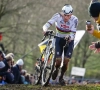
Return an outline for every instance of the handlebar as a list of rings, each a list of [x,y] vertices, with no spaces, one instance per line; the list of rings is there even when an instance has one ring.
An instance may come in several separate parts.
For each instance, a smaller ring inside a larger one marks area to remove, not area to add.
[[[44,36],[42,40],[43,42],[48,35],[50,39],[52,35],[54,38],[59,36],[53,35],[54,31],[52,30],[48,30]],[[65,39],[67,41],[68,41],[70,37],[67,38],[63,37],[59,37]]]
[[[54,31],[52,30],[48,30],[44,35],[43,39],[41,40],[44,41],[47,36],[51,36],[49,37],[54,36],[56,35],[53,35]]]

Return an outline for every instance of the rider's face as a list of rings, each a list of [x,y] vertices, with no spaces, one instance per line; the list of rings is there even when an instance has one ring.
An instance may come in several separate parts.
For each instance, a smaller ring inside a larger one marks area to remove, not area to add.
[[[64,21],[66,22],[70,19],[72,14],[67,15],[69,14],[64,14],[63,17]]]

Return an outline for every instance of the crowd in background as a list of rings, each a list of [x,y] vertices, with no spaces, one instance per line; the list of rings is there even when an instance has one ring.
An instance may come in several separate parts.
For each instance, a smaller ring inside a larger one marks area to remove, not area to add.
[[[28,70],[23,69],[24,62],[23,59],[20,59],[15,62],[14,59],[14,54],[12,53],[8,53],[7,55],[3,55],[5,54],[0,50],[0,85],[11,84],[34,84],[35,80],[35,78],[33,74],[30,74],[26,71]],[[86,84],[92,84],[90,83],[95,84],[100,84],[100,81],[96,80],[93,80],[89,79],[91,80],[87,80],[77,79],[72,77],[72,78],[64,76],[64,79],[66,83],[66,85],[72,84],[76,84],[80,85],[81,83],[81,85]],[[54,80],[50,79],[49,84],[52,85],[59,85],[59,80],[58,80],[59,78],[59,74],[58,77]]]
[[[100,86],[100,80],[98,79],[92,79],[94,78],[90,79],[83,78],[81,77],[80,79],[79,75],[77,78],[77,76],[67,77],[69,76],[64,76],[65,84],[66,85],[74,85],[72,84],[77,85],[81,85],[94,84],[99,84]],[[58,85],[59,85],[59,76],[56,76],[58,77],[54,80],[50,79],[50,80],[49,84],[51,85],[55,85],[53,86]]]
[[[33,74],[29,74],[26,70],[23,69],[24,62],[23,59],[20,59],[15,62],[14,59],[14,54],[12,53],[8,53],[6,56],[0,49],[0,85],[9,84],[32,84],[33,82]]]

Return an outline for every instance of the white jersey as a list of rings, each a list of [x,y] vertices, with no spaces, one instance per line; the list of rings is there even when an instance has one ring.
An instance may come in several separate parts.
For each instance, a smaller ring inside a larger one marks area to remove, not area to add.
[[[52,18],[49,20],[48,21],[43,27],[44,32],[45,31],[48,30],[49,27],[55,23],[56,28],[57,30],[56,35],[59,37],[65,37],[67,35],[71,35],[73,38],[74,39],[77,28],[78,22],[78,18],[76,16],[72,15],[68,22],[65,23],[63,19],[63,18],[60,13],[55,13],[57,14],[54,14]]]

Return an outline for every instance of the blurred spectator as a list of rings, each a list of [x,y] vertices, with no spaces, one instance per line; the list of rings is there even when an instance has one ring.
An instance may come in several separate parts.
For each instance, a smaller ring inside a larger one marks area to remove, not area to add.
[[[27,71],[25,70],[21,70],[21,79],[23,84],[28,84],[25,80],[25,76]]]
[[[0,61],[0,70],[5,67],[5,65],[3,61]]]
[[[12,75],[11,67],[12,57],[10,56],[5,56],[5,60],[2,61],[6,64],[5,65],[4,70],[2,71],[7,72],[6,77],[6,82],[9,83],[13,83],[14,77],[13,73]]]
[[[25,76],[27,72],[26,70],[22,69],[21,71],[21,75]]]
[[[4,59],[4,55],[2,51],[0,49],[0,61],[3,61]]]
[[[34,84],[34,78],[33,74],[30,74],[30,83],[33,84]]]
[[[17,84],[23,84],[21,77],[21,71],[24,64],[23,60],[21,59],[19,59],[13,67],[12,69],[14,76],[14,83]]]
[[[30,74],[27,73],[25,77],[25,82],[26,80],[27,84],[31,84],[30,79]]]
[[[14,58],[14,54],[13,53],[9,53],[5,56],[12,56],[13,60]]]
[[[14,54],[13,53],[9,53],[5,56],[8,57],[8,56],[12,57],[11,67],[12,66],[14,65]]]
[[[5,74],[6,76],[6,72],[3,72],[3,67],[4,69],[5,65],[3,61],[0,61],[0,85],[2,85],[6,84],[5,79],[6,79]]]
[[[10,56],[5,56],[5,58],[4,62],[6,66],[5,67],[6,71],[9,69],[11,69],[11,64],[13,60],[14,59]]]

